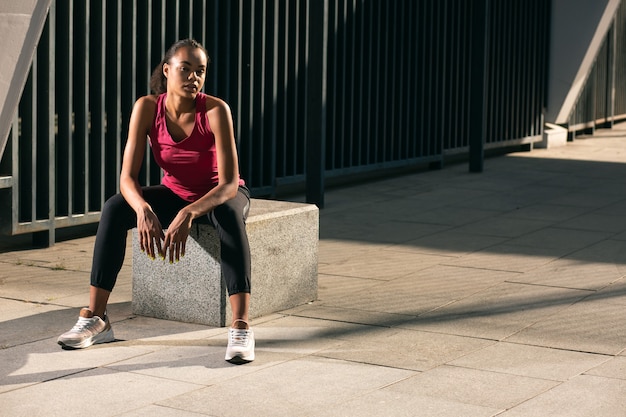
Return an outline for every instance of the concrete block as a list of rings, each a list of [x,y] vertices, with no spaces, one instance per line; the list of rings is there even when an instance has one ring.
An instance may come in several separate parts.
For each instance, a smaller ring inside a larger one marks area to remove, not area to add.
[[[568,137],[568,130],[562,126],[556,125],[549,123],[545,123],[544,131],[542,141],[534,144],[534,146],[538,148],[543,148],[547,149],[566,145]]]
[[[314,300],[317,296],[317,274],[319,227],[319,211],[315,205],[271,200],[252,199],[250,212],[247,222],[247,232],[250,244],[252,265],[251,275],[252,287],[250,315],[251,319],[296,306]],[[195,224],[186,245],[186,255],[178,263],[172,264],[167,261],[150,259],[138,249],[136,228],[133,232],[133,269],[132,299],[133,313],[156,318],[216,326],[224,326],[232,320],[227,293],[221,273],[218,236],[213,227],[207,224]]]

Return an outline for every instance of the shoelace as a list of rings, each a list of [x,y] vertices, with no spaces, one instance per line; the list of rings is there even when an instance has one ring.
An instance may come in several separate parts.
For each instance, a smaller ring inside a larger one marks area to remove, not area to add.
[[[79,319],[71,330],[73,332],[80,332],[89,327],[89,326],[93,321],[92,319],[81,317],[79,317]]]
[[[247,346],[249,337],[249,330],[243,329],[231,329],[229,333],[230,339],[230,344],[234,346]]]

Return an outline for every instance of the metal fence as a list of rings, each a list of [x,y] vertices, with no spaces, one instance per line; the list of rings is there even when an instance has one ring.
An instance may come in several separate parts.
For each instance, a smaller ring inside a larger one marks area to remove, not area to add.
[[[52,4],[0,168],[0,218],[4,234],[34,233],[37,238],[54,243],[54,229],[97,221],[104,200],[118,191],[121,157],[131,108],[136,98],[147,93],[150,74],[169,45],[179,38],[194,37],[206,46],[212,61],[204,91],[224,98],[233,109],[242,175],[255,195],[273,198],[288,190],[304,189],[314,183],[313,201],[323,205],[324,180],[340,180],[361,175],[384,175],[394,170],[426,166],[441,167],[448,157],[468,154],[470,146],[468,133],[472,123],[485,123],[484,140],[486,149],[541,141],[547,59],[550,6],[543,0],[117,0],[57,0]],[[158,183],[161,173],[148,153],[141,174],[143,183]],[[482,70],[485,91],[472,90],[472,71]],[[485,46],[485,64],[473,61],[476,44]],[[471,18],[476,7],[485,8],[484,27]],[[480,103],[484,120],[471,120],[470,109]]]
[[[595,62],[569,119],[568,126],[570,138],[574,138],[578,133],[592,133],[596,127],[610,127],[617,121],[626,120],[626,74],[623,70],[626,66],[626,39],[626,2],[621,2],[609,31],[604,40],[596,58]]]

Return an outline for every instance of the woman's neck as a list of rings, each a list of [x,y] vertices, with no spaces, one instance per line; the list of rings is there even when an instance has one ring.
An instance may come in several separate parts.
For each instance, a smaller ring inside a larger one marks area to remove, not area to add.
[[[172,116],[177,118],[184,114],[195,113],[195,108],[196,106],[195,99],[190,99],[172,95],[168,94],[166,98],[165,106],[168,113]]]

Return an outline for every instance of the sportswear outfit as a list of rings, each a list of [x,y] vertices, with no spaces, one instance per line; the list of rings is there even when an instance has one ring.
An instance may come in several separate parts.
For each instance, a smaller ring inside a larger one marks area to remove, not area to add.
[[[189,136],[179,141],[174,140],[168,131],[166,121],[166,93],[158,96],[156,114],[148,136],[153,154],[157,163],[164,171],[161,185],[141,187],[143,198],[152,208],[165,229],[182,208],[202,197],[219,183],[215,139],[206,114],[206,95],[202,93],[197,94],[194,129]],[[239,187],[237,195],[195,222],[210,223],[217,230],[221,245],[221,269],[229,295],[250,292],[250,282],[251,266],[249,245],[245,225],[250,205],[250,194],[243,181],[239,178]],[[103,207],[95,243],[90,285],[109,291],[113,289],[125,256],[127,232],[137,225],[136,214],[120,193],[106,201]],[[91,310],[84,308],[80,312],[78,321],[71,330],[58,337],[58,343],[66,348],[84,348],[96,343],[105,343],[115,340],[108,318],[94,316]],[[230,328],[225,360],[237,364],[246,363],[254,360],[254,335],[252,330]]]
[[[165,104],[167,92],[158,97],[155,117],[149,136],[152,152],[157,163],[165,171],[160,185],[142,187],[143,197],[152,208],[165,230],[183,207],[203,196],[218,184],[218,176],[215,137],[211,129],[206,113],[206,95],[200,92],[196,97],[195,124],[192,133],[181,141],[174,141],[167,129]],[[240,178],[237,196],[217,207],[205,216],[194,221],[212,224],[217,230],[221,245],[221,267],[229,295],[242,292],[249,293],[251,272],[250,251],[245,225],[250,203],[250,194]],[[120,193],[105,201],[96,237],[90,285],[111,291],[124,261],[127,231],[135,227],[137,223],[136,214]]]

